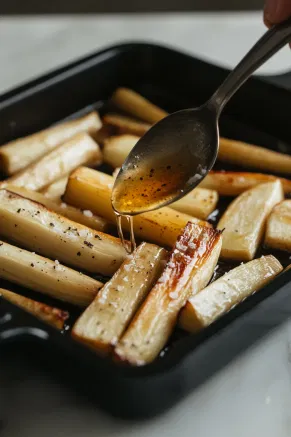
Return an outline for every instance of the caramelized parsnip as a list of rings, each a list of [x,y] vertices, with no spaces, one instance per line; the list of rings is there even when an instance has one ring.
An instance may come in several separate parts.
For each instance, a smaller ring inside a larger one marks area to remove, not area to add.
[[[78,223],[72,221],[49,210],[41,204],[23,197],[7,190],[0,190],[0,235],[12,240],[31,250],[35,251],[53,259],[57,258],[62,262],[71,266],[94,273],[100,273],[106,275],[111,275],[116,271],[125,259],[126,253],[119,239],[110,236],[101,232],[95,231]]]
[[[106,126],[110,126],[113,130],[115,135],[130,134],[138,136],[142,136],[150,129],[151,125],[146,123],[141,122],[135,119],[117,114],[112,113],[107,114],[103,117],[103,121]]]
[[[72,137],[79,133],[86,132],[93,135],[101,128],[101,122],[99,116],[95,111],[80,118],[53,126],[29,136],[12,141],[0,147],[0,168],[5,174],[10,175],[14,174],[23,169],[49,152],[57,146],[67,141]]]
[[[267,221],[265,240],[265,245],[271,248],[291,252],[291,200],[285,200],[278,204],[272,211]]]
[[[103,155],[104,161],[110,165],[114,168],[122,166],[124,161],[139,139],[139,137],[132,135],[126,134],[128,135],[123,135],[115,136],[111,137],[105,141],[103,151]]]
[[[64,197],[65,202],[83,209],[89,209],[96,214],[101,216],[115,224],[115,215],[111,203],[111,194],[114,178],[101,172],[84,167],[81,167],[71,174],[69,179]],[[137,237],[156,243],[160,245],[169,247],[173,246],[177,238],[181,231],[189,221],[210,226],[208,223],[194,218],[186,214],[180,213],[170,208],[165,207],[158,210],[149,212],[133,217],[133,225],[134,231]],[[129,231],[130,227],[128,222],[124,220],[124,228]]]
[[[224,229],[221,256],[225,259],[244,261],[249,261],[253,259],[264,234],[267,218],[274,206],[278,203],[283,200],[283,192],[280,180],[261,184],[243,193],[232,202],[223,215],[218,224],[218,229]]]
[[[91,304],[80,317],[75,324],[72,331],[73,337],[81,341],[86,343],[103,354],[109,353],[120,338],[141,303],[160,275],[167,257],[167,252],[157,246],[146,243],[142,243],[124,263],[109,282],[105,285]]]
[[[212,275],[218,259],[221,247],[221,236],[220,232],[211,228],[203,227],[192,223],[188,223],[170,255],[170,259],[163,273],[139,310],[115,349],[115,355],[120,359],[135,365],[142,365],[153,361],[158,355],[167,342],[175,326],[179,312],[191,295],[197,293],[206,286]]]
[[[271,281],[278,274],[284,269],[278,260],[272,255],[268,255],[239,266],[224,275],[188,300],[186,305],[182,311],[180,317],[180,326],[184,329],[191,332],[196,332],[206,327],[247,297],[258,290]]]
[[[54,202],[61,203],[61,196],[64,194],[66,187],[68,179],[68,175],[56,181],[42,189],[41,192],[44,196],[54,201]]]
[[[37,191],[43,189],[44,187],[61,178],[79,166],[89,163],[101,163],[102,159],[102,155],[98,144],[87,134],[83,133],[75,136],[43,157],[38,161],[32,164],[21,172],[1,183],[0,187],[5,187],[8,185],[18,186]]]
[[[96,295],[98,291],[103,285],[102,283],[60,264],[57,260],[53,261],[2,241],[0,241],[0,277],[9,281],[55,298],[64,301],[83,307],[89,305]]]
[[[256,186],[262,183],[271,182],[277,179],[281,181],[283,189],[286,194],[291,193],[291,180],[283,178],[279,178],[275,176],[267,174],[255,173],[241,172],[219,171],[211,171],[199,185],[199,187],[204,188],[215,190],[221,195],[226,196],[236,196],[247,190]]]
[[[24,296],[18,294],[6,289],[0,288],[0,297],[2,297],[21,308],[30,313],[36,317],[49,324],[59,330],[62,330],[66,321],[69,317],[69,312],[65,311],[59,309],[34,300],[28,298]]]

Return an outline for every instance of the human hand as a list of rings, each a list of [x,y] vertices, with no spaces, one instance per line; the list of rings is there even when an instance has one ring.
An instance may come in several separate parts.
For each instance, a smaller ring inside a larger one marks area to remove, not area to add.
[[[266,0],[266,2],[264,12],[264,21],[267,26],[267,27],[271,27],[272,25],[277,24],[291,17],[291,0]]]

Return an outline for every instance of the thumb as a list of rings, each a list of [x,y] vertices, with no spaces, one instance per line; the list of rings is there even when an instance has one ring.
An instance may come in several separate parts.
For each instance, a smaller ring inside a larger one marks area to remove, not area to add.
[[[279,23],[291,17],[291,0],[267,0],[266,2],[264,14],[264,19],[267,25],[270,25]]]

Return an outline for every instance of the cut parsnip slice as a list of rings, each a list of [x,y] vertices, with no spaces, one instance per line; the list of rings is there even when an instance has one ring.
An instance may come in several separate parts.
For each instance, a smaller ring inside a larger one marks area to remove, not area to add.
[[[110,275],[114,273],[125,259],[126,253],[119,239],[110,236],[101,232],[96,231],[72,221],[49,210],[44,206],[38,203],[6,190],[0,190],[0,235],[10,239],[33,251],[40,253],[53,259],[57,258],[62,262],[80,269],[95,273],[100,273],[106,275]]]
[[[170,207],[180,212],[196,217],[200,219],[206,219],[215,209],[217,205],[219,197],[217,191],[201,188],[196,188],[185,196],[179,200],[170,205]]]
[[[40,190],[46,186],[59,179],[81,165],[94,162],[95,163],[101,163],[102,159],[102,155],[98,144],[87,134],[83,133],[75,136],[43,157],[37,162],[32,164],[21,172],[1,183],[0,187],[4,187],[8,185],[21,186],[33,190]]]
[[[103,155],[104,161],[110,165],[114,168],[122,166],[124,161],[139,139],[139,137],[132,135],[123,135],[115,136],[111,137],[105,141],[103,151]]]
[[[73,328],[72,333],[73,337],[83,342],[87,343],[100,352],[104,354],[109,353],[120,338],[141,303],[160,275],[167,257],[167,252],[157,246],[146,243],[142,243],[129,258],[127,258],[123,264],[110,281],[105,285],[91,304],[79,318]]]
[[[286,251],[291,251],[291,200],[286,200],[276,206],[272,211],[267,221],[266,231],[265,238],[265,245],[272,248],[281,250]]]
[[[110,221],[115,224],[115,215],[111,203],[111,193],[114,180],[113,177],[98,171],[83,167],[81,167],[74,172],[70,176],[64,197],[64,201],[70,204],[84,209],[88,209]],[[203,222],[186,214],[180,213],[170,208],[165,207],[158,210],[138,215],[133,218],[133,226],[136,236],[142,239],[148,240],[163,246],[173,246],[177,238],[181,231],[189,221],[210,226],[207,222]],[[123,221],[124,229],[130,231],[130,226],[126,219]]]
[[[188,223],[182,234],[178,239],[163,273],[139,310],[115,349],[116,356],[120,359],[136,365],[142,365],[153,361],[158,355],[167,342],[175,326],[179,312],[191,295],[197,293],[207,285],[212,275],[218,259],[221,247],[221,235],[219,231],[210,228]]]
[[[226,196],[236,196],[249,189],[262,183],[271,182],[278,179],[282,182],[283,189],[286,194],[291,193],[291,180],[276,177],[276,176],[258,173],[239,172],[217,171],[211,171],[199,185],[199,187],[204,188],[215,190],[221,195]]]
[[[218,159],[222,161],[273,172],[286,174],[291,173],[291,156],[261,147],[221,137],[218,155]],[[114,94],[112,99],[116,106],[132,115],[140,118],[140,119],[149,123],[156,123],[168,115],[168,113],[155,105],[134,91],[124,88],[118,88]]]
[[[241,265],[233,269],[211,284],[194,296],[190,298],[180,315],[180,326],[184,329],[191,332],[196,332],[206,327],[247,297],[267,284],[278,274],[284,269],[279,261],[272,255],[268,255]]]
[[[41,193],[46,197],[54,201],[54,202],[61,203],[61,196],[64,194],[66,187],[68,179],[68,176],[66,176],[62,178],[45,187],[45,188],[41,190]]]
[[[219,152],[218,156],[219,160],[242,166],[278,173],[288,174],[291,173],[291,156],[286,154],[273,151],[266,148],[244,143],[242,142],[224,138],[220,138]]]
[[[60,300],[84,307],[90,304],[103,284],[81,273],[62,265],[57,261],[51,260],[1,241],[0,242],[0,277],[11,282],[50,296]]]
[[[15,305],[23,309],[45,322],[53,326],[57,329],[62,330],[66,321],[69,317],[69,312],[65,311],[28,298],[18,294],[6,289],[0,288],[0,297],[4,298]]]
[[[6,175],[11,175],[23,169],[49,152],[57,146],[68,140],[77,134],[82,132],[86,132],[93,135],[101,128],[101,122],[99,116],[95,111],[80,118],[71,121],[65,122],[36,133],[32,135],[12,141],[0,148],[0,168]]]
[[[155,123],[168,115],[168,113],[152,103],[141,95],[130,89],[124,88],[118,88],[115,92],[112,97],[112,101],[116,106],[124,111],[149,123]]]
[[[82,211],[63,202],[60,204],[53,201],[41,193],[20,187],[8,186],[7,189],[28,199],[33,200],[43,205],[49,209],[74,221],[82,224],[92,229],[104,232],[111,226],[106,220],[91,213],[91,211]]]
[[[281,181],[277,180],[259,185],[243,193],[232,202],[223,215],[218,224],[218,229],[224,229],[221,256],[225,259],[244,261],[249,261],[253,259],[264,234],[266,222],[268,216],[275,205],[283,200],[283,193]]]
[[[106,114],[103,118],[103,123],[111,127],[115,130],[114,135],[129,134],[140,136],[142,136],[151,128],[151,124],[144,123],[132,118],[117,114],[111,113],[113,114]]]

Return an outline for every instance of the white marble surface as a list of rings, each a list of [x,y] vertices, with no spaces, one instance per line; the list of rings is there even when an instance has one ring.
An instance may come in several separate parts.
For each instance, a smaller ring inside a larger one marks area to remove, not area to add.
[[[25,360],[2,364],[0,376],[0,394],[1,416],[4,426],[1,430],[1,437],[57,437],[69,435],[73,437],[97,436],[104,437],[124,436],[159,437],[167,436],[200,437],[250,437],[291,437],[291,323],[283,326],[276,332],[231,364],[202,387],[166,414],[154,420],[141,423],[125,423],[104,415],[96,407],[60,385],[38,368],[30,369]],[[232,66],[244,54],[251,44],[264,30],[259,13],[246,14],[193,14],[119,17],[113,16],[31,18],[0,18],[0,93],[10,88],[56,66],[109,44],[126,39],[152,40],[166,43],[221,64]],[[264,74],[285,71],[291,67],[291,53],[285,49],[263,68]]]

